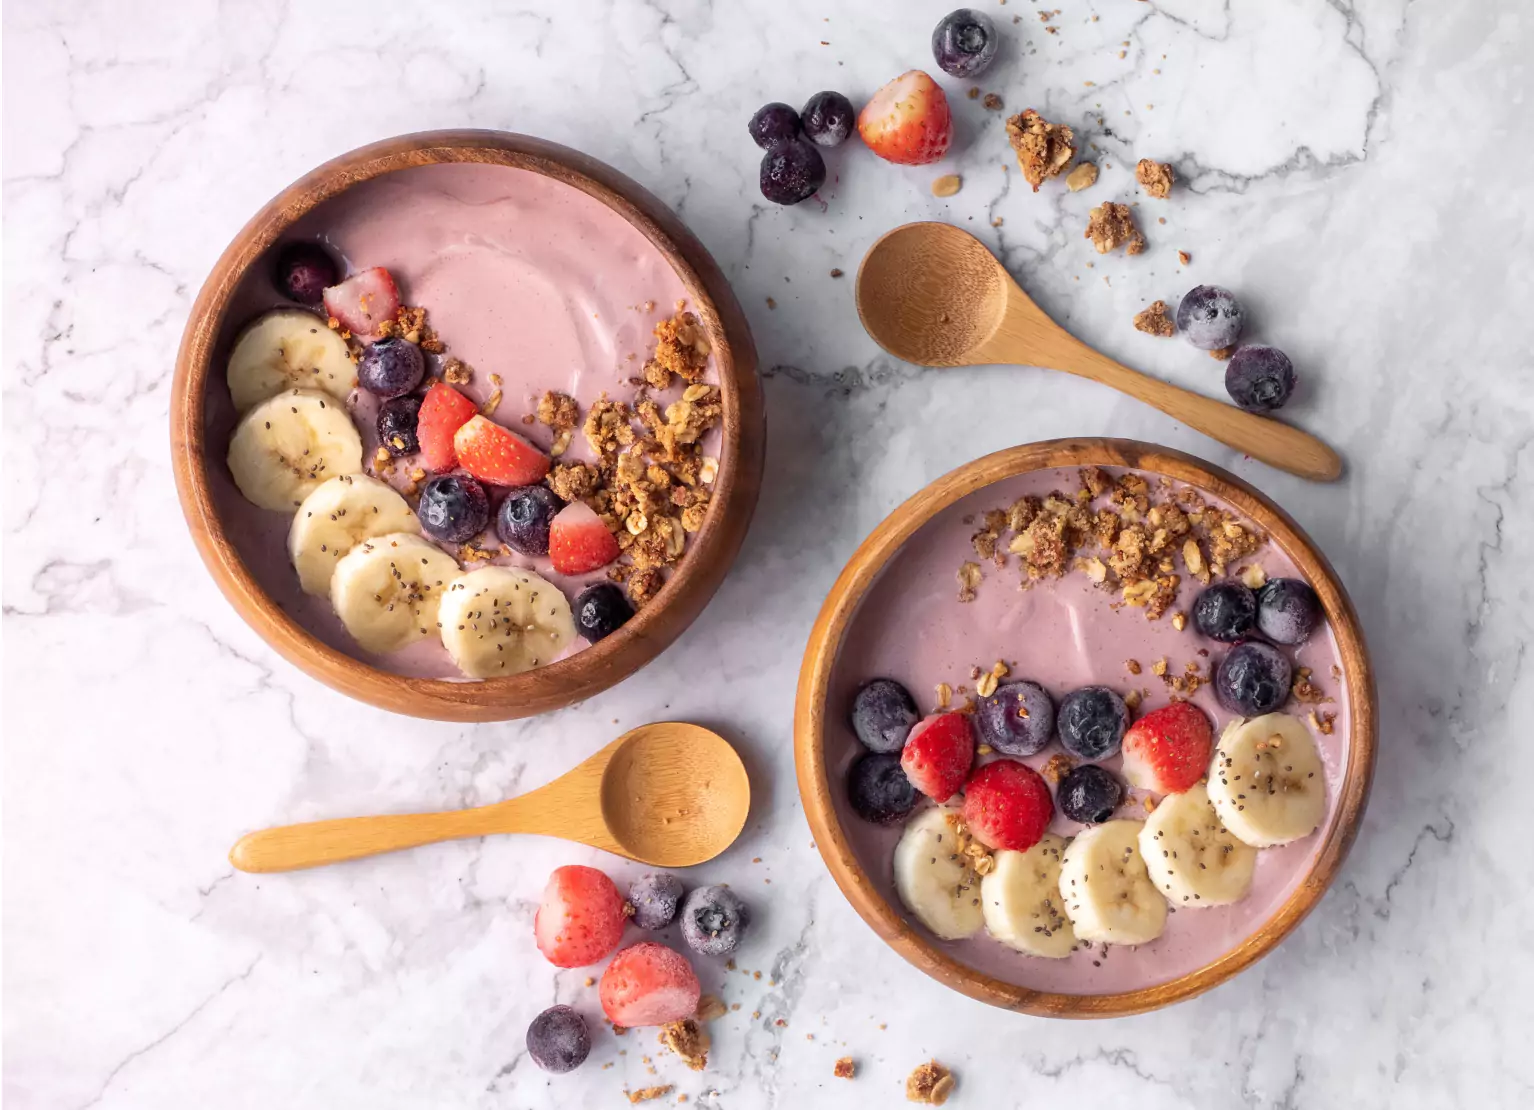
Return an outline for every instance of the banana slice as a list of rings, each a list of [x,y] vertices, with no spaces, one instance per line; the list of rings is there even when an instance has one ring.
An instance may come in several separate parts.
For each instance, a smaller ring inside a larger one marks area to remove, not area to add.
[[[1209,799],[1207,788],[1200,782],[1181,794],[1171,794],[1158,803],[1139,833],[1138,844],[1150,879],[1172,905],[1194,908],[1232,904],[1245,896],[1251,885],[1258,851],[1234,837],[1221,821]]]
[[[1313,738],[1303,721],[1285,713],[1275,713],[1245,721],[1235,721],[1226,727],[1217,745],[1208,784],[1209,796],[1224,826],[1242,842],[1257,848],[1286,844],[1309,834],[1319,825],[1326,812],[1325,771]]]
[[[1068,915],[1078,938],[1089,941],[1125,945],[1145,944],[1157,938],[1164,929],[1168,911],[1166,902],[1149,877],[1137,843],[1144,822],[1120,819],[1088,828],[1079,833],[1064,851],[1061,864],[1060,888]]]
[[[894,876],[896,890],[902,902],[927,928],[942,939],[956,940],[975,934],[984,924],[980,884],[962,860],[954,858],[954,831],[947,821],[947,814],[957,814],[958,810],[945,807],[931,807],[921,811],[908,822],[894,852]]]
[[[269,312],[250,324],[235,342],[226,371],[229,390],[236,409],[242,413],[259,403],[289,389],[298,388],[319,390],[343,402],[348,398],[356,372],[344,340],[317,315],[293,308]]]
[[[1062,856],[1066,843],[1061,837],[1046,833],[1038,843],[1023,852],[1003,850],[994,853],[994,869],[982,878],[981,895],[985,926],[993,938],[1018,951],[1048,958],[1065,958],[1075,948],[1077,937],[1065,913],[1059,882]]]
[[[418,516],[390,485],[363,474],[337,476],[319,484],[300,505],[289,531],[288,550],[304,592],[319,596],[329,596],[331,578],[337,561],[363,539],[393,533],[420,533]]]
[[[236,484],[245,498],[264,509],[293,512],[318,485],[336,475],[356,474],[362,471],[362,441],[343,403],[319,391],[291,390],[263,402],[248,412],[235,429],[228,449],[228,464]]]
[[[462,575],[455,559],[433,544],[410,533],[394,533],[363,540],[334,565],[330,592],[332,607],[354,639],[368,652],[381,654],[397,650],[437,632],[439,605],[449,586]]]
[[[450,586],[442,602],[439,615],[443,645],[466,676],[480,678],[521,673],[553,660],[576,636],[571,607],[561,590],[533,572],[489,565],[464,575]]]

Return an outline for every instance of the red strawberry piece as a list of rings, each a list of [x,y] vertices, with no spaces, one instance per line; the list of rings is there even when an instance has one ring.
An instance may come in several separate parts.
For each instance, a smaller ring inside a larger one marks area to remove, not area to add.
[[[583,866],[565,866],[556,869],[551,875],[534,921],[535,938],[540,952],[556,966],[567,968],[585,966],[599,962],[618,946],[625,924],[624,901],[611,879],[599,870]]]
[[[878,90],[857,117],[859,133],[866,145],[881,158],[898,164],[921,165],[937,161],[948,151],[952,137],[952,117],[944,92],[929,75],[919,70],[912,70],[894,79]]]
[[[1183,793],[1201,780],[1208,772],[1214,745],[1213,729],[1208,717],[1190,702],[1175,702],[1145,715],[1127,730],[1122,743],[1122,773],[1131,785],[1160,794]]]
[[[962,813],[963,820],[975,837],[991,849],[1023,851],[1037,843],[1048,828],[1054,809],[1049,789],[1039,774],[1023,763],[1010,759],[998,759],[979,768],[966,784]]]
[[[530,485],[540,482],[550,470],[551,458],[519,435],[479,415],[474,415],[453,434],[453,444],[459,465],[474,477],[491,484],[510,487]]]
[[[975,744],[968,715],[956,712],[946,712],[927,717],[913,727],[901,754],[901,766],[913,786],[937,802],[944,802],[954,795],[964,783],[973,762]]]
[[[457,464],[457,455],[454,443],[455,432],[478,413],[474,402],[450,386],[438,382],[429,389],[419,409],[417,424],[417,439],[428,468],[438,473],[450,470]]]
[[[358,273],[337,285],[326,288],[323,292],[323,302],[327,313],[355,336],[363,338],[376,334],[380,323],[394,318],[401,302],[397,286],[392,276],[386,269],[376,267]]]
[[[641,942],[619,952],[603,973],[599,988],[600,1003],[609,1021],[624,1028],[662,1025],[694,1016],[700,997],[700,983],[686,958],[672,949],[656,942]]]
[[[565,506],[553,519],[550,526],[549,553],[554,570],[560,574],[575,575],[595,570],[615,560],[620,552],[616,539],[598,515],[584,503],[578,501]]]

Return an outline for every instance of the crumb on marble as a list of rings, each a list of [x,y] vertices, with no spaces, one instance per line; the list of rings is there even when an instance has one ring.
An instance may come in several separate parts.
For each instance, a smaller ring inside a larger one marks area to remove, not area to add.
[[[1134,316],[1133,325],[1136,330],[1156,337],[1172,337],[1175,333],[1175,325],[1168,313],[1168,307],[1165,301],[1157,300]]]
[[[833,1072],[834,1077],[845,1079],[851,1079],[855,1077],[856,1066],[851,1056],[844,1056],[835,1061]]]
[[[915,1068],[908,1077],[906,1083],[907,1101],[940,1106],[946,1102],[955,1085],[955,1079],[949,1069],[934,1059]]]
[[[1174,172],[1169,164],[1156,162],[1149,159],[1140,159],[1137,163],[1135,171],[1136,180],[1150,197],[1164,200],[1169,196],[1174,180]]]
[[[1090,210],[1088,225],[1083,236],[1090,240],[1099,254],[1106,254],[1122,245],[1127,255],[1138,255],[1146,249],[1146,241],[1136,225],[1130,206],[1113,202],[1107,202]]]
[[[1024,177],[1036,193],[1044,180],[1059,175],[1077,154],[1072,129],[1068,126],[1049,123],[1032,108],[1006,120],[1006,131]]]
[[[1066,177],[1067,188],[1072,192],[1078,192],[1090,187],[1097,181],[1099,175],[1098,166],[1094,163],[1084,161],[1075,166]]]

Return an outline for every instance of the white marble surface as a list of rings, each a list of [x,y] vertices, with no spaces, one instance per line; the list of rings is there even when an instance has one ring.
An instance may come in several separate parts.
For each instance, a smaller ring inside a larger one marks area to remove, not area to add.
[[[1534,1102],[1530,774],[1530,562],[1534,555],[1534,164],[1528,146],[1534,17],[1519,0],[1062,1],[1050,36],[1027,0],[994,7],[1008,40],[984,87],[1081,127],[1112,166],[1090,194],[1028,193],[1008,170],[1000,116],[959,97],[956,153],[943,168],[896,169],[854,146],[836,154],[826,208],[763,205],[744,120],[759,103],[836,86],[858,100],[905,67],[929,65],[926,37],[945,7],[902,0],[840,15],[830,3],[381,3],[171,2],[15,0],[4,8],[5,1099],[19,1110],[149,1107],[528,1107],[625,1105],[620,1088],[669,1081],[703,1107],[897,1105],[905,1072],[933,1054],[960,1073],[955,1106],[1510,1107]],[[278,659],[221,601],[184,534],[169,474],[166,425],[172,354],[198,284],[238,226],[279,187],[331,155],[391,133],[454,125],[517,128],[583,148],[632,174],[679,210],[728,272],[756,330],[770,410],[769,478],[740,564],[703,618],[640,679],[575,709],[523,724],[466,728],[390,718],[322,689]],[[795,796],[789,711],[799,654],[821,596],[864,532],[917,487],[982,452],[1053,435],[1103,433],[1156,439],[1232,467],[1278,499],[1329,552],[1363,616],[1380,677],[1382,740],[1372,806],[1338,884],[1288,944],[1236,981],[1166,1013],[1086,1025],[1007,1015],[945,992],[877,943],[822,870]],[[760,804],[739,847],[702,871],[750,893],[760,924],[724,994],[743,1008],[720,1023],[709,1073],[644,1069],[645,1039],[599,1035],[591,1064],[552,1081],[521,1050],[526,1021],[554,997],[595,1012],[581,972],[555,973],[531,948],[533,902],[550,867],[590,853],[526,839],[456,844],[295,877],[232,875],[224,851],[241,831],[281,820],[486,802],[553,777],[627,726],[664,715],[715,724],[748,752]],[[1031,370],[917,371],[884,358],[856,325],[849,274],[873,237],[898,222],[933,216],[974,226],[1053,315],[1111,354],[1215,395],[1220,368],[1183,345],[1135,334],[1128,317],[1147,301],[1211,280],[1241,291],[1263,337],[1288,349],[1305,381],[1291,415],[1345,452],[1349,474],[1330,488],[1293,481],[1091,385]],[[1142,258],[1097,260],[1080,234],[1089,204],[1133,191],[1127,167],[1140,155],[1172,160],[1182,179]],[[945,169],[965,175],[963,192],[937,201],[927,185]],[[831,1078],[832,1060],[848,1051],[862,1062],[853,1087]]]

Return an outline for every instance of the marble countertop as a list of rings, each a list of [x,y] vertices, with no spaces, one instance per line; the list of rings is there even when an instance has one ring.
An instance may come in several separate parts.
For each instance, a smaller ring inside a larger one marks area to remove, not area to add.
[[[1510,1107],[1534,1102],[1534,913],[1523,849],[1534,834],[1530,562],[1534,555],[1534,165],[1527,148],[1534,18],[1518,0],[1290,0],[1271,4],[1062,0],[1048,27],[1028,0],[990,7],[1008,39],[983,88],[1079,127],[1104,167],[1092,192],[1028,191],[1009,162],[1001,119],[946,78],[959,122],[954,154],[941,166],[901,170],[853,145],[834,154],[824,201],[784,210],[761,201],[745,120],[760,103],[838,87],[858,101],[906,67],[932,68],[926,40],[944,6],[899,0],[855,17],[825,3],[630,2],[385,4],[167,0],[123,10],[103,0],[15,0],[4,11],[4,1096],[18,1110],[154,1107],[530,1107],[627,1105],[621,1089],[668,1082],[701,1107],[902,1105],[902,1077],[932,1055],[959,1073],[953,1106]],[[193,296],[225,242],[273,192],[330,156],[389,134],[453,125],[523,130],[590,151],[647,185],[690,223],[732,280],[758,339],[770,420],[768,479],[740,562],[704,616],[636,682],[537,721],[474,727],[395,719],[325,690],[279,659],[222,601],[184,533],[169,472],[167,420],[173,354]],[[793,786],[790,710],[800,653],[821,598],[860,538],[899,501],[958,463],[1017,442],[1077,433],[1142,437],[1196,453],[1249,479],[1293,513],[1333,561],[1360,611],[1378,670],[1382,738],[1371,807],[1337,884],[1283,947],[1236,980],[1169,1012],[1075,1024],[1006,1014],[945,991],[877,942],[821,868]],[[274,822],[488,802],[554,777],[628,726],[660,717],[697,719],[737,739],[752,768],[759,805],[740,844],[700,873],[750,892],[760,920],[740,962],[762,978],[708,969],[705,984],[742,1008],[716,1025],[714,1063],[701,1075],[599,1029],[592,1061],[569,1078],[544,1076],[522,1049],[527,1020],[553,999],[596,1011],[582,971],[556,972],[532,950],[531,914],[548,869],[595,853],[532,839],[458,843],[292,877],[232,874],[224,853],[239,833]],[[873,238],[900,221],[949,219],[980,234],[1050,314],[1104,351],[1180,384],[1219,396],[1219,366],[1128,326],[1138,308],[1207,280],[1239,290],[1261,336],[1290,352],[1304,384],[1289,414],[1347,456],[1346,479],[1326,487],[1288,478],[1085,381],[1028,369],[919,370],[883,356],[856,324],[850,275]],[[1097,258],[1081,235],[1089,205],[1133,193],[1131,166],[1142,155],[1174,163],[1179,188],[1146,222],[1148,254]],[[963,191],[939,200],[928,187],[944,171],[963,175]],[[830,1075],[844,1053],[861,1062],[852,1087]]]

